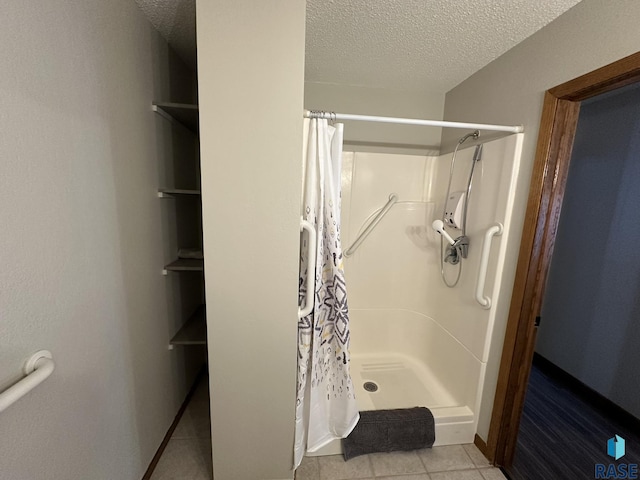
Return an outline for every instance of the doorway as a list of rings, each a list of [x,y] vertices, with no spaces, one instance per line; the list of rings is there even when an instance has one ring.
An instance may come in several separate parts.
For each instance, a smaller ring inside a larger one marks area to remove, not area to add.
[[[487,456],[498,465],[509,467],[513,461],[518,431],[533,357],[539,317],[562,205],[581,102],[599,95],[640,81],[640,53],[637,53],[553,88],[545,93],[539,136],[518,262],[490,428],[486,443],[479,439],[475,442]]]
[[[621,462],[640,463],[640,400],[637,395],[640,385],[637,366],[640,361],[640,325],[637,320],[640,316],[640,256],[634,243],[640,236],[637,207],[640,203],[640,113],[640,84],[633,84],[587,100],[582,103],[548,277],[543,298],[531,373],[512,467],[508,470],[513,479],[556,478],[593,479],[595,463],[608,464],[613,460],[607,456],[607,440],[617,435],[627,440],[626,456]]]

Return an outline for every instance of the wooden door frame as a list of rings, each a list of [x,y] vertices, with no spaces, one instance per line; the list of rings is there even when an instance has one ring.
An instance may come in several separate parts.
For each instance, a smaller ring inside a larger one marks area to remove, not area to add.
[[[547,276],[552,256],[581,102],[597,95],[640,81],[640,52],[557,86],[545,92],[536,152],[518,261],[490,427],[486,443],[476,435],[476,444],[495,465],[510,466],[513,461],[519,427],[533,356],[536,332],[535,321],[540,312]]]

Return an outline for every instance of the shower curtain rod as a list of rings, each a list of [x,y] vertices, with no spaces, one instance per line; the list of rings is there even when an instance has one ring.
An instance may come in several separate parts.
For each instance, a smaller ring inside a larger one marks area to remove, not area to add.
[[[442,127],[485,130],[506,132],[513,133],[520,133],[524,131],[523,125],[511,126],[485,124],[429,120],[402,118],[361,115],[334,113],[334,112],[304,110],[304,118],[318,118],[332,120],[347,120],[373,122],[404,124],[409,125]]]

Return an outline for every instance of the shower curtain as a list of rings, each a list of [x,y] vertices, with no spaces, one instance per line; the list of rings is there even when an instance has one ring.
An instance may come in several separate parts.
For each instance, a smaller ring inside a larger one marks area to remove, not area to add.
[[[294,469],[299,465],[306,451],[316,451],[333,440],[346,437],[356,425],[359,419],[350,373],[349,352],[349,325],[347,299],[343,269],[343,259],[340,238],[340,190],[343,125],[329,126],[326,119],[305,119],[305,126],[303,174],[303,218],[315,226],[317,235],[316,254],[310,257],[316,259],[315,292],[308,292],[304,289],[309,257],[306,242],[301,245],[301,256],[299,286],[300,305],[304,305],[308,295],[315,295],[314,310],[307,316],[298,320],[298,367],[294,461]]]

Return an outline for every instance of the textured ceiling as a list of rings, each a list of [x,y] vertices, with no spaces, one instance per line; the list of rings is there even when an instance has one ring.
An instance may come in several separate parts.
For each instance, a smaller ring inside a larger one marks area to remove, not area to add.
[[[399,89],[447,91],[538,30],[580,1],[577,0],[431,0],[307,0],[306,81]]]
[[[195,0],[134,0],[152,24],[167,41],[184,61],[195,70],[196,66],[196,15]]]
[[[306,81],[347,85],[386,88],[402,90],[447,91],[538,30],[580,1],[575,0],[307,0]],[[135,0],[153,24],[187,63],[195,68],[195,0]]]

